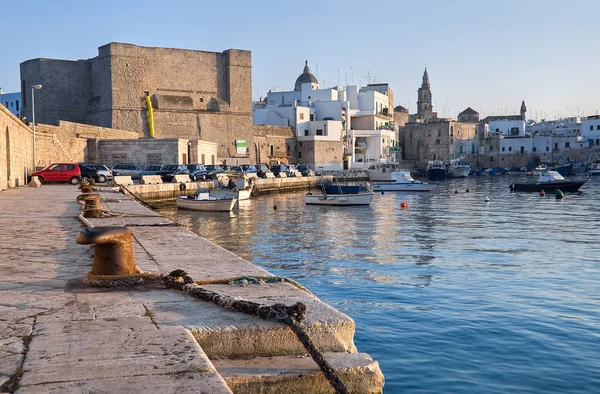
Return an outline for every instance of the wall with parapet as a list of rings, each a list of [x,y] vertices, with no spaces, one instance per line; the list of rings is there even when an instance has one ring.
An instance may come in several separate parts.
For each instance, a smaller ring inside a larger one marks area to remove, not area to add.
[[[27,183],[27,176],[33,166],[33,135],[32,130],[23,123],[7,109],[2,105],[0,105],[0,190],[21,186]]]

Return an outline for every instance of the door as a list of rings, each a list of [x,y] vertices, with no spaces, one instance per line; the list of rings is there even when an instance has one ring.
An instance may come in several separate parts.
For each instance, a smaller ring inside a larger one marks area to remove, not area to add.
[[[63,165],[61,164],[55,164],[48,168],[48,169],[43,176],[44,180],[49,182],[62,181],[61,176],[64,171],[63,170]]]

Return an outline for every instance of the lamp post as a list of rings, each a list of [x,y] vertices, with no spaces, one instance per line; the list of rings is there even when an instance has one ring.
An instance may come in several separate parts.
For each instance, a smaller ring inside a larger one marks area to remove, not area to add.
[[[33,85],[31,86],[32,94],[32,111],[33,133],[33,171],[35,171],[36,167],[36,137],[35,124],[36,126],[35,119],[35,99],[34,94],[35,90],[38,90],[42,88],[42,84],[36,84],[38,85]]]

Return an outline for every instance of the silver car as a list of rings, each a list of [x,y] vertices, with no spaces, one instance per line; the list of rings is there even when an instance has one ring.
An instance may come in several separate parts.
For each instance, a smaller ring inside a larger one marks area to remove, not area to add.
[[[132,164],[117,164],[112,167],[112,171],[115,176],[129,176],[133,179],[139,179],[142,168],[139,166]]]

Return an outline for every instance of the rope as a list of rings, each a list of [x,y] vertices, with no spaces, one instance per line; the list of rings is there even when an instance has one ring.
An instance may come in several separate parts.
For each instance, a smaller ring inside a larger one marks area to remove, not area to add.
[[[217,284],[246,285],[250,283],[269,283],[286,282],[310,293],[306,288],[291,279],[271,276],[253,277],[240,277],[199,281],[194,281],[189,274],[182,270],[175,270],[168,275],[139,271],[135,274],[129,275],[95,275],[89,272],[84,279],[84,283],[91,287],[129,287],[147,284],[157,284],[161,282],[168,288],[185,292],[190,295],[201,300],[212,302],[222,307],[262,318],[262,319],[284,323],[291,329],[319,367],[337,394],[350,394],[337,373],[330,365],[312,341],[303,322],[306,316],[306,305],[300,302],[287,306],[281,303],[277,303],[270,305],[264,305],[254,302],[232,297],[210,290],[202,288],[199,284]]]

